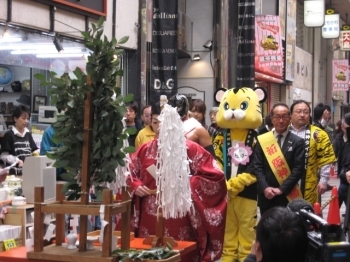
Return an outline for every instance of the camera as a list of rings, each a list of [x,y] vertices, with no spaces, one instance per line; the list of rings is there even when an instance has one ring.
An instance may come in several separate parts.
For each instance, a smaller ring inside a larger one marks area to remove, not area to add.
[[[340,225],[330,225],[323,219],[312,212],[304,209],[300,209],[298,213],[300,217],[302,217],[308,229],[308,234],[309,244],[305,262],[346,262],[350,261],[350,243],[341,240],[342,230]]]

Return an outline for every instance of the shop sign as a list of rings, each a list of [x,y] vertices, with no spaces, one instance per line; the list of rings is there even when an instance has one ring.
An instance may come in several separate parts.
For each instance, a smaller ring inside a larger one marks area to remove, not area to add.
[[[323,0],[305,0],[304,3],[304,25],[307,27],[319,27],[323,26],[325,17],[325,1]]]
[[[322,37],[327,39],[338,38],[339,36],[340,29],[339,28],[339,14],[331,13],[334,12],[333,9],[327,9],[325,17],[325,22],[322,28]]]
[[[281,79],[283,76],[283,56],[281,36],[280,27],[280,21],[278,16],[266,15],[257,15],[255,21],[255,67],[256,71],[265,74]]]
[[[294,71],[296,72],[295,74],[295,78],[293,82],[293,87],[311,91],[312,87],[312,55],[309,53],[300,48],[296,47],[295,50],[295,67]]]
[[[349,68],[348,61],[347,59],[344,59],[340,60],[333,60],[332,63],[332,83],[333,91],[348,91],[349,89]]]
[[[341,31],[340,34],[339,40],[340,50],[347,51],[349,51],[350,49],[350,30],[346,30],[348,31]]]

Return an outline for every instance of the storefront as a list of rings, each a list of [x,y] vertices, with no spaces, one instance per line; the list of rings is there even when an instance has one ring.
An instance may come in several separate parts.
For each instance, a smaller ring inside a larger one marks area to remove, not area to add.
[[[0,139],[14,124],[12,117],[12,113],[15,107],[22,104],[30,108],[31,116],[28,128],[32,133],[34,140],[39,148],[42,138],[42,133],[54,121],[54,116],[45,117],[45,106],[50,106],[49,86],[40,86],[40,81],[34,77],[38,74],[46,75],[48,80],[49,72],[53,70],[59,77],[65,73],[74,79],[73,71],[78,67],[85,71],[86,61],[89,51],[84,47],[83,38],[80,32],[85,30],[91,22],[95,22],[98,17],[107,13],[98,13],[86,7],[84,11],[80,11],[79,3],[68,6],[64,3],[55,6],[40,2],[11,0],[1,3],[2,11],[0,15]],[[102,4],[106,7],[106,1]]]
[[[44,87],[40,86],[40,81],[35,78],[35,74],[41,74],[48,75],[50,71],[56,72],[57,76],[61,76],[66,72],[71,78],[75,78],[73,71],[78,67],[85,71],[87,57],[89,52],[80,41],[63,37],[57,37],[54,35],[43,32],[26,30],[14,26],[10,27],[5,25],[0,25],[0,90],[0,113],[4,118],[6,126],[1,123],[3,131],[10,127],[14,124],[12,118],[12,111],[15,106],[22,104],[28,106],[31,110],[31,127],[43,130],[49,125],[49,122],[45,123],[45,121],[38,122],[39,110],[39,106],[46,106],[50,105],[50,98],[48,92],[48,87]],[[41,138],[38,138],[38,144]]]

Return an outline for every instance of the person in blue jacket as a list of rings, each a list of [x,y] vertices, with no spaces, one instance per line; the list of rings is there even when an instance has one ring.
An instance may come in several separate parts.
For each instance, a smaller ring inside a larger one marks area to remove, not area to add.
[[[43,135],[40,147],[40,155],[46,155],[46,152],[51,151],[53,151],[53,148],[62,146],[62,144],[58,144],[54,143],[52,139],[55,133],[55,131],[51,125],[50,127],[46,128],[43,134]],[[60,177],[60,175],[66,171],[62,168],[57,168],[56,171],[56,176],[57,180],[65,180]]]

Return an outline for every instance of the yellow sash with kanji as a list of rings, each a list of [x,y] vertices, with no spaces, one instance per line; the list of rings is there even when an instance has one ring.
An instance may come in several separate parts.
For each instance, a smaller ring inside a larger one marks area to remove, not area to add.
[[[278,144],[276,139],[272,131],[263,134],[258,136],[257,138],[262,148],[264,154],[271,168],[273,173],[277,180],[280,185],[288,178],[291,173],[290,169],[286,160],[285,159],[280,147]],[[300,189],[298,185],[296,185],[287,196],[288,201],[292,201],[294,199],[298,198],[302,198],[302,194]]]

